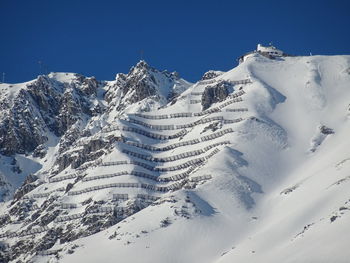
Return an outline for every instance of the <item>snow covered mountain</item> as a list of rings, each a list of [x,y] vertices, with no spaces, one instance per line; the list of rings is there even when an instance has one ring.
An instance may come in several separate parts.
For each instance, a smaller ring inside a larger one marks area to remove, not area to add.
[[[348,262],[350,253],[347,249],[350,213],[350,197],[348,189],[350,181],[350,156],[348,135],[350,131],[350,56],[269,57],[254,52],[239,65],[228,72],[208,71],[198,83],[192,84],[180,78],[178,74],[157,70],[141,61],[126,74],[117,74],[116,80],[106,82],[70,73],[52,73],[27,83],[9,85],[0,83],[0,187],[3,201],[0,208],[0,261],[9,262],[164,262]]]

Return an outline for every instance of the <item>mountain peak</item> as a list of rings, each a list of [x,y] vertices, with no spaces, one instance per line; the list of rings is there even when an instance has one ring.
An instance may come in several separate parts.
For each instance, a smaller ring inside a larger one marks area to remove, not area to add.
[[[349,81],[350,56],[281,57],[276,60],[258,57],[250,57],[229,72],[209,71],[196,84],[191,84],[171,73],[152,68],[144,61],[138,62],[128,74],[120,73],[114,81],[99,82],[94,79],[62,73],[20,86],[22,92],[15,92],[16,86],[0,85],[0,195],[4,194],[9,185],[18,190],[0,207],[0,262],[85,262],[112,261],[116,258],[123,258],[123,262],[167,262],[176,260],[180,262],[252,262],[283,262],[288,258],[301,263],[307,258],[319,263],[327,256],[335,262],[347,262],[349,255],[346,245],[348,240],[350,208],[348,189],[350,180],[349,135],[348,109],[350,100]],[[95,252],[99,242],[99,253]]]

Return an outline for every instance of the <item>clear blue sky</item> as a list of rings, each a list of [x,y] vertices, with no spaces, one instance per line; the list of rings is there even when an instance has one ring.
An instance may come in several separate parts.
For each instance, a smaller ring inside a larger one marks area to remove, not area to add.
[[[182,77],[191,81],[197,81],[208,69],[227,70],[237,65],[235,59],[242,54],[254,49],[257,43],[267,44],[272,41],[277,47],[291,54],[307,55],[311,52],[315,54],[350,54],[350,0],[295,0],[291,1],[285,0],[274,1],[230,0],[193,1],[189,0],[159,1],[143,1],[67,0],[0,0],[0,72],[6,72],[6,83],[21,82],[35,78],[41,72],[37,61],[43,61],[50,71],[76,72],[89,76],[94,76],[99,79],[112,80],[117,72],[125,72],[140,59],[140,50],[144,50],[144,58],[151,66],[172,71],[178,71]]]

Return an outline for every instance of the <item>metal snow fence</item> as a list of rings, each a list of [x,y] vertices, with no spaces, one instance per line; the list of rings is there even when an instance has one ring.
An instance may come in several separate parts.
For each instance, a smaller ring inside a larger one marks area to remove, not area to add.
[[[113,200],[128,200],[129,198],[128,199],[128,194],[113,194]]]
[[[248,111],[248,108],[238,108],[234,109],[226,109],[226,112],[244,112]]]
[[[137,147],[143,149],[151,151],[159,152],[162,151],[167,151],[175,149],[175,148],[187,145],[192,145],[201,142],[197,139],[193,139],[195,140],[186,141],[178,143],[176,143],[162,147],[155,147],[151,145],[138,143],[134,142],[125,142],[125,144],[126,144]],[[181,132],[184,133],[186,132]]]
[[[159,119],[166,119],[170,116],[166,115],[154,115],[138,114],[137,113],[133,115],[135,115],[135,116],[147,119],[154,119],[152,120]]]
[[[229,120],[223,120],[223,123],[226,124],[237,123],[243,121],[243,119],[241,118],[237,118],[239,119]]]
[[[49,182],[51,183],[55,182],[59,182],[65,180],[76,178],[79,176],[76,174],[68,174],[70,175],[60,176],[62,177],[57,177],[49,178]]]
[[[231,104],[243,101],[243,99],[241,98],[235,98],[237,99],[233,99],[224,103],[219,106],[220,110],[221,109]]]
[[[122,152],[128,154],[128,155],[136,157],[142,159],[149,161],[153,161],[153,156],[151,155],[141,154],[137,152],[130,151],[126,149],[122,149]]]
[[[220,108],[218,107],[214,107],[216,108],[209,109],[201,112],[195,113],[194,112],[194,116],[201,116],[217,112],[220,112]]]
[[[20,232],[20,233],[16,235],[20,237],[22,237],[23,236],[35,234],[47,231],[50,229],[46,226],[42,226],[44,227],[35,228],[28,230],[24,230]]]
[[[59,249],[57,250],[47,250],[37,251],[37,255],[45,256],[57,254],[59,252],[63,250]]]
[[[123,165],[128,164],[128,161],[115,161],[113,162],[106,162],[100,163],[100,166],[108,166],[119,165]]]
[[[30,197],[35,198],[45,198],[52,194],[53,193],[59,191],[65,191],[65,187],[61,187],[59,188],[58,188],[49,192],[43,193],[34,194]]]
[[[222,136],[228,133],[233,132],[234,132],[232,128],[227,128],[229,129],[226,129],[222,131],[215,133],[213,133],[213,134],[201,137],[201,141],[206,141],[214,139]]]
[[[190,100],[190,104],[196,104],[201,103],[201,100]]]
[[[199,176],[190,178],[191,183],[192,182],[196,182],[204,180],[208,180],[212,178],[212,176],[210,175],[202,175],[204,176]]]
[[[71,203],[63,203],[60,205],[62,209],[72,209],[77,208],[77,204]]]
[[[185,113],[176,113],[170,114],[170,118],[179,118],[188,117],[192,117],[193,114],[191,113],[187,113],[183,112]]]
[[[142,172],[135,171],[131,171],[130,174],[136,176],[145,178],[150,179],[156,181],[157,181],[158,177],[159,176],[156,176]]]
[[[206,157],[207,161],[209,159],[214,155],[220,151],[217,147],[216,149],[215,149],[207,156]]]
[[[143,199],[146,200],[155,201],[161,198],[160,197],[144,194],[137,194],[137,198]]]
[[[87,213],[91,214],[96,213],[109,213],[114,211],[114,207],[106,206],[108,207],[99,207],[95,209],[89,210]]]
[[[104,189],[111,188],[119,188],[117,187],[124,188],[130,188],[128,187],[135,188],[140,188],[140,184],[138,183],[112,183],[110,184],[104,185],[100,185],[86,188],[78,191],[74,191],[68,192],[68,195],[77,195],[88,192]]]
[[[75,214],[63,216],[58,217],[53,221],[57,223],[60,222],[68,221],[77,219],[83,217],[84,213],[77,213],[79,214]]]
[[[210,84],[212,84],[218,81],[214,79],[209,79],[211,80],[202,80],[198,82],[198,84],[203,85]]]
[[[245,79],[241,80],[231,81],[228,82],[234,85],[241,84],[245,84],[252,83],[251,79]]]
[[[84,177],[82,181],[84,182],[100,179],[109,178],[123,175],[127,175],[129,173],[126,171],[122,171],[120,172],[108,174],[104,174],[92,176]]]
[[[190,95],[199,96],[203,94],[203,92],[191,92]]]

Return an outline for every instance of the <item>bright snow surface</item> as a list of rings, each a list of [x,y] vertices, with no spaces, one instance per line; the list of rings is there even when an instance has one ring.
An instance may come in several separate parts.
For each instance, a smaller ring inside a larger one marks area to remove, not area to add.
[[[167,217],[172,218],[173,212],[172,206],[181,204],[165,203],[149,207],[111,228],[95,235],[77,241],[80,248],[74,254],[63,257],[62,262],[113,262],[117,261],[124,262],[348,262],[350,255],[348,248],[350,225],[350,196],[349,192],[350,146],[348,135],[350,131],[349,114],[350,92],[350,56],[314,56],[271,60],[260,57],[252,58],[230,71],[218,77],[218,79],[237,80],[250,77],[253,83],[244,86],[245,96],[239,107],[248,107],[250,115],[258,117],[262,122],[248,120],[236,127],[237,132],[228,136],[234,145],[220,152],[201,169],[203,173],[212,175],[214,179],[193,190],[182,190],[173,194],[177,196],[188,195],[201,213],[190,219],[176,219],[165,229],[159,226],[161,220]],[[334,130],[334,134],[328,135],[314,152],[310,151],[313,139],[319,132],[320,125],[324,125]],[[196,111],[198,106],[180,102],[153,114]],[[200,85],[196,84],[186,92],[200,90]],[[119,234],[116,239],[107,239],[115,231]]]
[[[171,151],[168,155],[199,149],[217,142],[229,140],[231,144],[227,146],[220,146],[220,152],[213,156],[193,176],[212,175],[211,179],[193,189],[185,189],[163,194],[163,199],[104,231],[63,246],[56,244],[53,250],[62,248],[65,252],[76,243],[78,247],[73,254],[62,253],[59,262],[234,262],[349,262],[350,200],[350,142],[348,138],[350,130],[349,113],[350,93],[350,56],[327,56],[289,57],[278,60],[271,60],[257,55],[248,59],[237,67],[217,77],[216,81],[225,80],[234,81],[250,78],[252,83],[234,86],[237,93],[240,86],[245,92],[242,101],[224,107],[221,112],[200,117],[222,116],[226,119],[244,118],[241,122],[224,125],[222,129],[232,128],[234,132],[201,144],[177,148]],[[191,103],[195,92],[203,92],[205,85],[199,82],[184,91],[176,103],[147,114],[153,115],[201,111],[200,103]],[[199,118],[188,118],[153,120],[139,119],[148,123],[165,125],[190,123]],[[182,140],[193,140],[212,133],[202,131],[209,124],[202,124],[194,127]],[[117,191],[112,188],[86,194],[98,201]],[[113,172],[113,167],[98,167],[88,171],[87,177]],[[106,157],[103,161],[125,160],[128,156],[116,150]],[[96,185],[96,180],[76,184],[72,190],[77,191]],[[61,199],[68,203],[83,201],[86,197],[66,195]],[[100,179],[98,184],[105,184],[126,181],[123,177]],[[171,144],[144,137],[142,142],[156,146]],[[174,212],[184,209],[191,217],[177,217]],[[127,182],[146,182],[150,179],[129,177]],[[248,108],[247,112],[228,112],[227,109]],[[323,135],[321,126],[332,129],[333,133]],[[37,256],[34,260],[38,262],[46,262],[48,257]],[[182,163],[182,161],[174,161],[163,166],[170,166]],[[177,130],[162,132],[162,134],[175,134]],[[177,202],[166,202],[171,195]],[[55,190],[44,184],[45,191]],[[223,102],[212,105],[217,108]],[[139,140],[141,136],[135,136],[134,140]],[[52,187],[60,187],[59,182]],[[113,124],[123,125],[122,121]],[[50,262],[57,262],[53,257]],[[44,189],[34,189],[39,192]],[[76,213],[81,212],[78,207]]]

